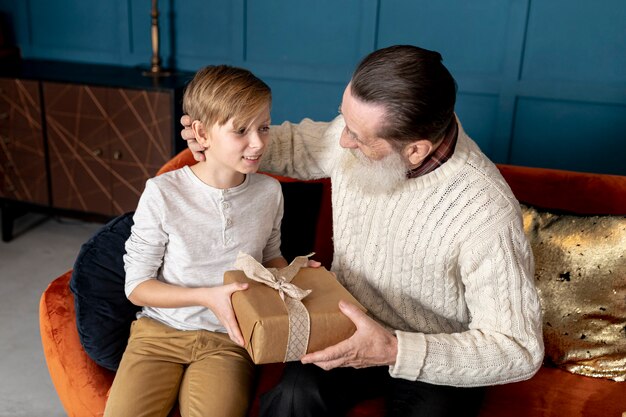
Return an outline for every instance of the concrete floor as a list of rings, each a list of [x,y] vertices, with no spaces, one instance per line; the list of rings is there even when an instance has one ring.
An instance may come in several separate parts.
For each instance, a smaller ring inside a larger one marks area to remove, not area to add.
[[[0,242],[0,417],[57,417],[66,416],[50,379],[43,355],[39,333],[38,314],[38,305],[41,294],[53,279],[72,268],[76,256],[81,246],[103,224],[82,222],[74,219],[56,218],[47,218],[41,215],[29,214],[16,220],[14,239],[8,243]]]

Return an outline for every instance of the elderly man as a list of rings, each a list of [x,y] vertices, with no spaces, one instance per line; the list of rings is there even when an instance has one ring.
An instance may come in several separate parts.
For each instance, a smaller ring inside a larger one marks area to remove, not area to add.
[[[497,169],[466,134],[454,113],[456,83],[443,64],[439,53],[406,45],[383,48],[365,57],[358,66],[344,92],[339,116],[329,124],[304,120],[298,124],[285,123],[271,128],[272,142],[264,157],[263,170],[303,179],[330,177],[332,186],[334,256],[332,270],[343,285],[369,310],[367,315],[342,302],[339,307],[356,325],[356,334],[335,346],[305,355],[300,362],[288,363],[281,382],[261,399],[262,416],[342,416],[357,400],[384,395],[389,416],[469,416],[479,414],[483,386],[513,382],[529,378],[539,369],[544,353],[541,324],[541,309],[533,278],[534,266],[531,249],[524,234],[519,205]],[[199,150],[196,142],[189,142],[191,150]],[[182,138],[191,139],[184,130]]]

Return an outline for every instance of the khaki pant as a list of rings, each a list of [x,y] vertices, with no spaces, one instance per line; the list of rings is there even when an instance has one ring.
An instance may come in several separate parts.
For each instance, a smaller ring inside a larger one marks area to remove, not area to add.
[[[251,399],[251,392],[254,373],[254,365],[245,349],[232,342],[227,334],[204,331],[180,331],[148,318],[141,318],[132,324],[129,341],[113,383],[104,413],[105,417],[167,416],[178,398],[182,417],[210,416],[223,417],[245,416]]]

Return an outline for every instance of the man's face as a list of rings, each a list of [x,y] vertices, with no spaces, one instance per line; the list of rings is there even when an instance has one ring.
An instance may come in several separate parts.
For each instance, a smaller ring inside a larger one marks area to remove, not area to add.
[[[350,178],[351,183],[367,194],[383,194],[390,193],[398,186],[406,181],[407,163],[398,151],[393,148],[389,142],[376,136],[378,129],[382,122],[385,112],[382,106],[365,103],[354,98],[351,93],[349,84],[344,93],[341,108],[341,112],[346,123],[340,139],[340,145],[347,150],[342,160],[342,166],[346,175]]]
[[[380,160],[394,151],[389,142],[376,136],[383,121],[385,110],[383,106],[367,103],[354,98],[351,93],[351,87],[349,83],[344,92],[340,111],[344,118],[346,125],[342,133],[340,140],[340,146],[347,149],[357,149],[370,160],[376,161]]]

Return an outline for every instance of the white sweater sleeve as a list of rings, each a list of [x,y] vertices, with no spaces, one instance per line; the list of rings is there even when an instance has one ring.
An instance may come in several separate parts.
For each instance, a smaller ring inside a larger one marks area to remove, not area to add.
[[[469,249],[460,258],[460,272],[465,286],[467,307],[471,316],[468,331],[449,334],[428,334],[397,331],[398,345],[397,361],[390,369],[390,374],[395,377],[411,380],[420,380],[431,383],[469,387],[513,382],[529,378],[538,370],[542,363],[544,351],[541,322],[541,308],[534,282],[532,252],[519,225],[511,223],[503,225],[486,239],[482,235],[468,244]]]
[[[305,180],[329,177],[332,170],[335,166],[338,155],[339,139],[344,126],[343,118],[340,116],[330,123],[324,122],[315,122],[307,118],[296,124],[286,122],[279,126],[271,126],[271,141],[267,152],[262,162],[261,170],[277,174]]]
[[[159,269],[162,265],[165,249],[168,239],[168,234],[164,231],[162,222],[163,202],[159,190],[152,180],[148,180],[144,191],[141,196],[133,218],[134,223],[131,229],[131,234],[125,245],[126,253],[123,258],[126,275],[125,290],[127,298],[137,286],[147,280],[156,278]]]

